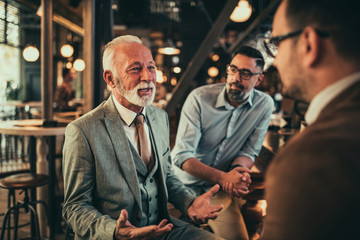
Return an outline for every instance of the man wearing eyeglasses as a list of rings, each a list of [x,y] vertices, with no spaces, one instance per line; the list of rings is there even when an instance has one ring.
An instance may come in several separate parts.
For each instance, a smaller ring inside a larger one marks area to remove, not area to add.
[[[360,209],[360,105],[360,20],[357,1],[314,0],[286,0],[281,3],[274,17],[272,37],[268,41],[269,49],[276,50],[274,64],[278,69],[283,85],[284,94],[310,102],[305,118],[308,127],[291,139],[272,161],[267,171],[265,188],[268,206],[264,224],[263,240],[274,239],[278,240],[287,239],[359,239],[360,233],[359,223]]]
[[[215,221],[209,221],[209,225],[216,234],[228,240],[235,239],[249,239],[240,210],[242,202],[241,197],[249,192],[248,187],[251,182],[249,174],[255,159],[261,149],[264,138],[267,131],[274,105],[272,98],[264,93],[254,89],[263,79],[264,58],[258,50],[248,46],[242,46],[234,52],[231,62],[227,67],[227,83],[212,84],[200,87],[191,92],[183,106],[176,139],[176,143],[172,152],[172,157],[175,164],[175,172],[182,181],[199,195],[206,191],[215,183],[220,184],[223,191],[212,199],[214,203],[221,202],[225,208]]]

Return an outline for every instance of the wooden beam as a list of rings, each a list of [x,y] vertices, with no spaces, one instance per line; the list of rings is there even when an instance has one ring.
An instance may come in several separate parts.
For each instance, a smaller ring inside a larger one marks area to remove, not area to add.
[[[169,116],[176,108],[183,96],[185,94],[199,70],[203,64],[214,45],[221,35],[228,21],[231,14],[238,3],[238,0],[228,0],[223,9],[202,43],[192,59],[189,63],[184,73],[181,77],[178,83],[172,92],[172,97],[169,102],[165,109]]]
[[[41,29],[41,85],[42,107],[42,111],[43,119],[46,121],[52,120],[53,114],[53,54],[52,47],[53,37],[52,30],[53,26],[52,15],[52,0],[41,0],[42,6]]]
[[[83,46],[84,58],[86,65],[86,67],[83,73],[83,97],[84,101],[83,110],[85,112],[92,110],[94,106],[93,102],[94,94],[94,84],[95,78],[94,73],[95,57],[94,59],[95,51],[95,29],[95,10],[94,6],[95,4],[95,0],[88,0],[83,2],[84,4],[84,15],[83,22],[85,31],[84,44]]]

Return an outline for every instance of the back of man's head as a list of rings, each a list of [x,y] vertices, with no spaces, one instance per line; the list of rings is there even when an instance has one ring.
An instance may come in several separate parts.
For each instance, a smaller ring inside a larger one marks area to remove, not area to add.
[[[264,64],[264,59],[260,51],[252,47],[244,45],[243,45],[239,47],[233,52],[232,57],[233,59],[237,54],[243,55],[248,57],[257,59],[256,61],[256,65],[262,69],[260,70],[263,70]]]
[[[307,26],[311,26],[321,31],[327,32],[332,41],[337,52],[340,55],[345,59],[360,60],[360,19],[358,11],[358,1],[354,0],[345,0],[341,1],[337,0],[287,0],[287,7],[286,16],[289,26],[294,30],[300,30]]]
[[[106,44],[104,48],[103,55],[103,69],[106,70],[114,71],[115,69],[114,54],[117,46],[122,44],[123,43],[133,43],[131,42],[140,43],[141,45],[142,41],[136,36],[130,35],[124,35],[113,39],[113,40]]]

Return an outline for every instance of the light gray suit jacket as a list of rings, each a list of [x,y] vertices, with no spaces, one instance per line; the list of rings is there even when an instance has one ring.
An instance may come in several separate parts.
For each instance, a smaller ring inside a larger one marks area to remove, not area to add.
[[[144,225],[144,219],[141,219],[141,199],[134,159],[141,157],[132,148],[131,144],[125,134],[122,121],[111,97],[87,114],[69,124],[66,129],[63,153],[64,198],[63,217],[75,233],[77,239],[113,239],[113,234],[116,226],[116,222],[122,209],[126,209],[129,214],[129,221],[134,225],[140,227]],[[175,207],[184,213],[195,198],[191,193],[173,173],[171,166],[169,139],[169,125],[167,115],[164,111],[149,105],[146,109],[146,117],[148,121],[151,136],[154,155],[159,164],[160,179],[158,188],[161,218],[166,218],[176,225],[180,225],[185,223],[169,216],[167,209],[167,201],[173,203]]]

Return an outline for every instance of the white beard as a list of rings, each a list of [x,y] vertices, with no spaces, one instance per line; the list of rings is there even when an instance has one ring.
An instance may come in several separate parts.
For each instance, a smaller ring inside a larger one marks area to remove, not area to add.
[[[150,105],[151,105],[154,99],[155,95],[155,89],[156,91],[155,84],[152,82],[148,83],[144,82],[140,82],[134,89],[130,90],[126,90],[122,81],[122,80],[117,77],[116,76],[117,85],[116,89],[120,95],[122,95],[126,100],[135,105],[143,107]],[[138,89],[142,89],[140,88],[152,88],[152,95],[139,96],[138,93]]]

